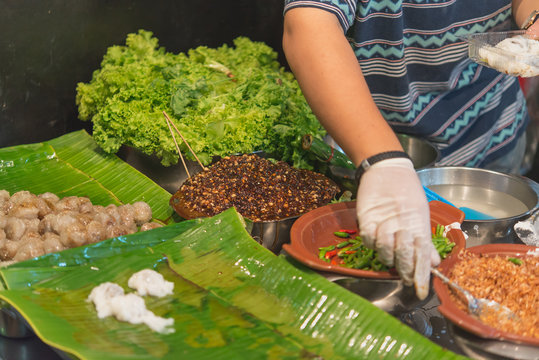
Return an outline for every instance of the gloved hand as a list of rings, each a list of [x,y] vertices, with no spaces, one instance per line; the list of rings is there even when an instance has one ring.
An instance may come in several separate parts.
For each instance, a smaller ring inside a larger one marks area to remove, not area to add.
[[[395,266],[405,285],[410,286],[414,284],[417,297],[423,300],[429,293],[430,272],[431,266],[438,266],[440,258],[432,242],[429,207],[424,191],[411,161],[405,158],[395,158],[380,161],[374,164],[363,174],[358,190],[357,199],[357,214],[359,223],[360,233],[366,246],[374,249],[378,252],[380,261],[389,266]]]

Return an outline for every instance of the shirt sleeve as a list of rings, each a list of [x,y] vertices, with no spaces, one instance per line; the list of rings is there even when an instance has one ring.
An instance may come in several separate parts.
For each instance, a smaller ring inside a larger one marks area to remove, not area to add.
[[[357,1],[347,0],[285,0],[284,13],[291,9],[301,7],[312,7],[327,11],[335,15],[338,19],[345,34],[354,22]]]

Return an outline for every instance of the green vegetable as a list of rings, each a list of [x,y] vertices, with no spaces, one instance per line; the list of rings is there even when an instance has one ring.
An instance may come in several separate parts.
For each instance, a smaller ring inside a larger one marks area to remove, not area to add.
[[[432,239],[433,243],[441,258],[441,259],[445,259],[452,250],[455,245],[455,242],[450,242],[448,238],[444,236],[444,226],[438,224],[434,230],[432,235]]]
[[[213,157],[261,150],[297,167],[312,168],[310,164],[315,162],[314,155],[301,149],[301,138],[306,132],[320,138],[326,134],[309,107],[293,75],[282,68],[277,61],[277,53],[265,44],[240,37],[234,39],[234,48],[225,44],[218,48],[198,47],[183,53],[173,54],[158,46],[158,40],[148,30],[128,35],[125,46],[113,46],[108,49],[98,70],[94,72],[90,83],[78,83],[76,98],[80,119],[93,121],[93,138],[107,153],[116,153],[122,145],[131,146],[147,154],[156,154],[164,165],[176,164],[179,157],[163,115],[165,110],[202,162],[207,165]],[[188,159],[196,160],[183,142],[179,148]]]
[[[375,250],[365,247],[362,243],[361,236],[357,236],[344,241],[342,241],[334,245],[319,248],[319,258],[327,262],[336,262],[336,256],[339,260],[337,263],[344,267],[367,270],[380,271],[389,271],[388,267],[379,261],[378,256]],[[450,242],[448,238],[444,236],[444,226],[440,225],[433,229],[432,241],[441,258],[444,259],[452,250],[456,243]],[[344,230],[340,230],[332,233],[339,238],[346,238],[351,235]],[[335,249],[339,249],[332,258],[327,256],[328,251]],[[519,259],[510,258],[509,260],[518,265],[522,263]]]
[[[508,259],[508,260],[516,265],[520,266],[523,263],[521,259],[517,258],[513,258],[511,257],[509,258]]]

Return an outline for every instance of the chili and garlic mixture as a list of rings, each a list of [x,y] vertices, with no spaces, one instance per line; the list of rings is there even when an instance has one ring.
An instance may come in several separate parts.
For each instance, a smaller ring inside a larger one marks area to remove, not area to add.
[[[294,168],[281,161],[274,163],[257,155],[251,154],[225,157],[207,169],[186,180],[179,190],[171,199],[170,203],[179,215],[185,218],[212,216],[234,206],[241,215],[253,221],[274,221],[302,214],[330,202],[340,189],[333,181],[322,175],[308,170]]]
[[[33,194],[28,191],[20,191],[11,195],[5,190],[0,190],[0,261],[21,261],[46,254],[101,241],[110,238],[133,233],[151,229],[162,225],[152,222],[152,212],[150,206],[143,201],[118,206],[111,204],[107,206],[93,205],[87,197],[68,196],[61,199],[55,194],[48,192],[38,195]]]
[[[518,320],[501,321],[497,315],[481,317],[482,322],[494,328],[517,335],[539,338],[539,256],[527,256],[520,258],[514,258],[506,256],[482,256],[465,251],[460,255],[462,259],[454,266],[449,275],[450,279],[469,291],[478,298],[487,298],[506,306],[516,314]],[[467,307],[464,301],[452,292],[451,296],[461,310],[467,312]]]

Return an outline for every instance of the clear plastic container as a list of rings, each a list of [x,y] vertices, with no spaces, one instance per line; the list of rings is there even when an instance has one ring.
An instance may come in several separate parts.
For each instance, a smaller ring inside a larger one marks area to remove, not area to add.
[[[531,77],[539,75],[539,40],[526,35],[524,30],[516,30],[518,31],[480,33],[468,35],[462,38],[469,44],[469,57],[477,63],[494,69],[498,71],[512,76]],[[513,39],[510,41],[505,39]]]

